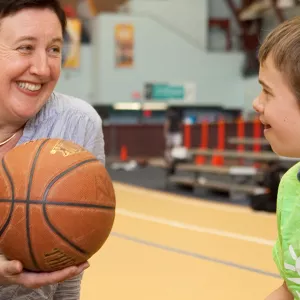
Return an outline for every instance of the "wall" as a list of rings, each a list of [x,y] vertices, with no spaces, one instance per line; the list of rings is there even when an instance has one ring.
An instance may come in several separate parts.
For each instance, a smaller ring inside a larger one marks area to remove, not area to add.
[[[170,26],[180,34],[185,37],[198,46],[203,49],[207,49],[207,35],[208,13],[207,0],[135,0],[131,0],[129,3],[129,10],[132,15],[143,16],[141,15],[150,16],[166,26]]]
[[[80,67],[77,69],[62,69],[61,76],[59,81],[56,87],[56,91],[68,94],[77,97],[81,98],[90,103],[95,102],[95,98],[93,98],[92,74],[93,62],[91,58],[92,53],[94,49],[88,45],[82,45],[81,50]]]
[[[94,93],[100,103],[111,103],[123,101],[127,102],[132,100],[131,95],[134,90],[142,91],[144,82],[151,81],[195,82],[197,86],[198,103],[205,105],[222,105],[229,108],[243,107],[244,99],[243,81],[240,75],[240,67],[244,56],[240,53],[207,53],[191,44],[175,32],[153,19],[145,16],[114,15],[102,14],[95,21],[95,31],[100,30],[94,36],[95,47],[93,68],[94,88]],[[114,25],[124,22],[128,22],[134,24],[136,31],[135,66],[131,69],[116,69],[114,63]]]

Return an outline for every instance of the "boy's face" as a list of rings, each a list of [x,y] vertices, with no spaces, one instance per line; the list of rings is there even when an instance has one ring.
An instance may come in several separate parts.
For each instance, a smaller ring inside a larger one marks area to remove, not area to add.
[[[275,68],[272,57],[269,55],[264,63],[260,66],[259,77],[259,81],[262,86],[262,90],[260,94],[253,102],[254,109],[259,113],[261,122],[265,125],[264,135],[269,142],[274,152],[281,156],[300,158],[300,106],[296,97],[289,86],[285,77],[282,73]]]

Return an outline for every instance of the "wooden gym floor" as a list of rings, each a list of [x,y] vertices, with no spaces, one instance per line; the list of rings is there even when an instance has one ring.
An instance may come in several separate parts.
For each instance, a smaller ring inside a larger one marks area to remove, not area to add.
[[[266,295],[282,283],[272,259],[272,246],[276,238],[276,221],[275,214],[258,213],[252,212],[249,208],[217,203],[134,187],[114,182],[117,200],[117,210],[116,219],[112,234],[104,246],[90,261],[91,266],[84,274],[81,300],[117,300],[121,299],[136,300],[180,300],[219,299],[242,300],[264,299]]]

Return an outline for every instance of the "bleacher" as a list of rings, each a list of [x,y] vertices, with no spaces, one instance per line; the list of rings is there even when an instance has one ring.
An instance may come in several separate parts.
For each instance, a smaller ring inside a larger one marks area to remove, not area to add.
[[[163,158],[150,159],[149,164],[154,167],[162,168],[166,171],[165,184],[166,190],[172,185],[188,187],[193,191],[197,189],[206,189],[216,191],[224,191],[228,192],[230,198],[235,198],[238,194],[241,200],[247,197],[263,195],[270,192],[268,186],[264,185],[264,179],[270,165],[274,164],[280,167],[283,172],[298,160],[296,159],[281,157],[276,154],[270,149],[268,141],[262,135],[261,129],[257,125],[257,120],[253,121],[252,137],[243,135],[227,137],[224,130],[225,125],[222,119],[218,124],[217,134],[218,139],[215,147],[207,148],[209,136],[203,129],[209,131],[209,126],[214,126],[217,124],[199,124],[201,134],[198,148],[191,147],[191,131],[189,125],[185,125],[184,132],[184,146],[172,150],[174,161],[172,172]],[[237,123],[237,128],[244,125],[243,120],[239,119]],[[244,133],[244,130],[237,130],[237,132]]]

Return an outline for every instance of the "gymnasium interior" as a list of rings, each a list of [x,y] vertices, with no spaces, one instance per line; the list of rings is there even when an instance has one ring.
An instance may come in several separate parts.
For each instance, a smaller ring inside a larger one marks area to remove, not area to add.
[[[272,248],[277,237],[276,210],[276,194],[280,178],[297,160],[279,156],[273,152],[263,133],[263,127],[251,105],[261,90],[258,80],[259,65],[257,57],[258,48],[268,33],[283,21],[300,14],[300,1],[285,0],[60,0],[68,17],[68,24],[62,72],[56,91],[80,98],[91,104],[101,116],[105,141],[106,167],[113,181],[117,204],[114,227],[106,243],[90,261],[90,268],[84,273],[81,300],[130,300],[176,300],[263,299],[283,283],[272,257]],[[170,152],[172,159],[171,168],[166,162],[166,135],[164,130],[169,111],[176,111],[180,120],[181,143]]]

